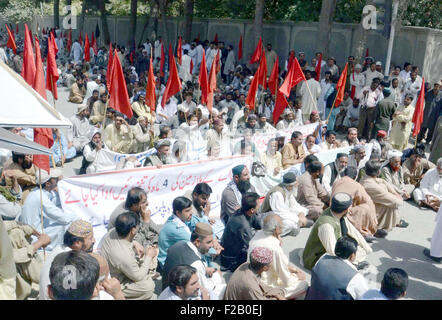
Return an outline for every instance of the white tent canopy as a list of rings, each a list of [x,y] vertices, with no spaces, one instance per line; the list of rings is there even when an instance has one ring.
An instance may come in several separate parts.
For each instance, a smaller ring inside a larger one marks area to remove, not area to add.
[[[2,62],[0,62],[0,127],[11,127],[52,128],[68,128],[72,126],[71,122],[60,114],[29,85],[25,81],[23,78],[12,70]]]
[[[0,148],[6,149],[25,154],[40,154],[51,155],[53,151],[39,144],[33,142],[19,135],[13,133],[5,129],[0,128]]]

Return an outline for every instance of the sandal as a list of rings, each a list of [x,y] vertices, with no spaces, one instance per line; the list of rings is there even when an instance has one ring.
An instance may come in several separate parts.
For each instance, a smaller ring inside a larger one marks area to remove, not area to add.
[[[400,228],[405,228],[409,226],[409,222],[408,224],[405,220],[401,219],[398,225],[396,226]]]

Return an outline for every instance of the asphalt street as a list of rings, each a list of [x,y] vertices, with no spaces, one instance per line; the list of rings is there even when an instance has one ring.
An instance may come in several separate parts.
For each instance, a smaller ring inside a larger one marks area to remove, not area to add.
[[[369,269],[372,276],[368,279],[372,287],[379,287],[384,272],[391,267],[398,267],[404,269],[409,275],[409,283],[406,298],[416,300],[433,300],[442,299],[442,264],[438,264],[427,258],[423,253],[424,248],[429,248],[435,224],[436,213],[430,210],[421,210],[412,202],[406,202],[400,209],[401,218],[406,220],[409,224],[408,228],[394,228],[385,239],[379,239],[371,244],[373,251],[366,259],[371,265]],[[302,267],[299,260],[299,253],[304,247],[311,229],[303,229],[296,237],[290,236],[283,237],[283,248],[293,264],[298,267]],[[78,105],[67,102],[68,89],[59,87],[59,99],[56,103],[56,109],[68,118],[75,113]],[[62,170],[65,177],[74,176],[81,165],[81,157],[77,157],[74,161],[65,164]],[[305,270],[310,281],[310,273]],[[229,274],[224,274],[227,279]]]

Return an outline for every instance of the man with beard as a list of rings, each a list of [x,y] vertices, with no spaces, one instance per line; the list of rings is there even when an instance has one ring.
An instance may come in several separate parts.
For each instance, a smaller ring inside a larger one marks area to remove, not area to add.
[[[107,98],[107,94],[108,93],[104,92],[100,94],[100,99],[94,102],[92,108],[91,116],[90,117],[90,121],[94,124],[100,123],[103,122],[105,114]]]
[[[289,109],[291,108],[286,107],[283,114],[284,119],[278,122],[276,126],[277,131],[278,130],[293,129],[295,128],[295,116],[293,110]]]
[[[367,267],[368,263],[364,261],[367,254],[371,253],[372,250],[358,230],[350,223],[346,217],[353,202],[352,198],[348,193],[341,192],[335,194],[332,198],[330,207],[323,212],[313,227],[306,244],[302,256],[302,263],[306,269],[311,270],[322,255],[326,253],[335,257],[335,247],[337,240],[343,236],[349,236],[356,240],[358,244],[355,259],[351,262],[360,270]]]
[[[51,200],[52,196],[51,192],[57,189],[58,176],[60,175],[58,170],[52,170],[50,175],[45,171],[43,169],[36,179],[37,186],[29,194],[24,203],[21,213],[17,219],[17,221],[27,224],[33,227],[37,230],[41,230],[43,224],[45,233],[48,234],[51,239],[51,244],[46,247],[46,251],[51,251],[58,245],[62,243],[62,237],[67,228],[70,223],[78,218],[76,214],[65,212],[54,204]],[[41,218],[40,209],[42,206],[42,211],[43,219]],[[39,184],[41,187],[42,191],[40,191]]]
[[[232,169],[233,180],[231,181],[223,191],[221,201],[221,218],[226,226],[230,217],[237,211],[241,208],[241,204],[242,196],[247,192],[255,192],[255,188],[251,185],[250,181],[250,177],[248,168],[244,165],[238,165]]]
[[[34,165],[33,167],[32,155],[27,155],[15,152],[12,152],[12,158],[7,161],[4,166],[2,175],[4,176],[7,187],[13,187],[15,179],[17,181],[22,191],[21,199],[23,204],[30,191],[36,184],[36,170]]]
[[[377,133],[376,139],[373,139],[369,142],[373,144],[372,152],[372,156],[376,156],[376,157],[380,158],[381,162],[387,160],[387,154],[390,150],[394,150],[390,143],[385,140],[388,138],[386,131],[380,129]]]
[[[340,179],[343,175],[343,173],[347,166],[348,162],[348,155],[344,153],[338,153],[335,161],[325,166],[324,170],[324,174],[322,180],[322,184],[327,192],[330,194],[332,189],[332,187],[335,181]]]
[[[347,112],[345,117],[343,121],[343,129],[352,127],[357,130],[356,127],[358,127],[360,112],[359,103],[359,99],[355,98],[353,100],[352,107],[347,108]]]
[[[68,144],[68,148],[75,147],[77,153],[81,153],[84,146],[90,142],[90,134],[94,131],[94,127],[89,123],[89,112],[85,104],[78,106],[76,114],[71,117],[70,120],[72,123],[72,128],[67,131],[67,138],[69,142]]]
[[[364,138],[367,140],[369,140],[374,123],[376,115],[376,106],[379,101],[382,92],[378,89],[379,83],[378,81],[374,81],[370,82],[367,81],[365,87],[361,90],[360,94],[356,97],[360,102],[360,115],[358,124],[358,128],[359,138]],[[370,86],[367,85],[370,84]]]
[[[241,200],[241,206],[229,219],[222,237],[221,243],[224,249],[221,253],[221,270],[234,272],[242,263],[246,262],[249,243],[253,236],[252,228],[256,230],[261,229],[261,221],[257,215],[259,207],[259,195],[254,192],[246,192]]]
[[[135,117],[140,117],[142,116],[146,118],[149,123],[152,123],[155,119],[155,113],[151,111],[150,107],[145,103],[145,91],[141,91],[136,94],[134,98],[134,102],[132,103],[131,107],[134,112]]]
[[[92,94],[87,100],[86,105],[90,114],[92,111],[93,105],[97,100],[98,102],[99,94],[99,90],[95,89],[96,90],[93,90]]]
[[[69,96],[68,101],[72,103],[81,104],[86,94],[86,89],[84,85],[84,80],[83,78],[79,76],[76,81],[72,86],[70,89],[70,92]]]
[[[177,114],[173,115],[169,120],[169,126],[173,129],[174,133],[178,130],[177,129],[182,125],[180,124],[186,123],[188,116],[189,118],[190,111],[189,113],[189,108],[187,107],[183,104],[179,104],[177,107]]]
[[[305,216],[308,212],[308,210],[300,205],[296,200],[295,195],[296,177],[293,172],[287,172],[283,177],[282,183],[274,187],[268,191],[260,209],[261,213],[273,212],[281,218],[282,224],[281,236],[288,235],[288,234],[295,235],[299,233],[301,227],[308,227],[312,225],[313,221],[306,219]]]
[[[227,92],[224,100],[220,101],[218,105],[219,109],[217,109],[221,112],[225,111],[224,112],[224,116],[223,117],[226,122],[226,123],[230,124],[234,116],[240,109],[238,105],[234,100],[233,102],[233,93],[231,92]]]
[[[144,163],[144,167],[154,166],[158,166],[157,167],[171,163],[169,152],[171,144],[170,140],[166,139],[161,139],[156,143],[155,148],[157,151],[157,153],[147,157]]]
[[[411,195],[415,188],[415,186],[411,184],[405,184],[403,170],[401,166],[401,160],[402,152],[395,150],[390,150],[387,155],[389,161],[381,170],[381,175],[383,179],[389,183],[394,187],[396,192],[402,196],[404,200],[410,199]]]
[[[111,150],[115,152],[122,153],[129,153],[132,146],[133,134],[127,122],[124,118],[122,114],[117,114],[117,115],[113,123],[106,127],[104,135],[105,145]]]
[[[226,286],[225,281],[223,280],[221,272],[215,268],[209,267],[206,261],[205,256],[210,253],[210,249],[213,249],[215,243],[212,228],[209,224],[203,222],[199,222],[192,233],[189,241],[179,241],[169,248],[167,258],[164,265],[163,274],[163,288],[169,285],[168,274],[173,267],[184,264],[189,265],[197,269],[198,277],[202,286],[208,290],[210,295],[215,300],[221,300]]]
[[[416,203],[421,207],[428,207],[432,209],[437,212],[439,210],[442,198],[442,158],[439,158],[437,162],[437,167],[429,170],[425,174],[420,182],[420,186],[413,191],[413,197]],[[439,225],[442,220],[440,214],[438,217]]]
[[[434,164],[425,159],[425,151],[419,148],[414,148],[409,158],[403,162],[402,167],[404,178],[404,184],[411,184],[418,188],[422,179],[428,170],[430,170],[436,167]]]
[[[358,135],[358,129],[353,127],[349,128],[348,129],[346,139],[342,142],[341,147],[355,146],[359,144]]]
[[[92,225],[88,222],[83,220],[74,220],[64,234],[63,243],[56,246],[49,255],[46,256],[46,259],[41,270],[39,286],[40,286],[39,295],[39,300],[49,300],[47,289],[47,287],[50,283],[49,272],[52,262],[57,255],[63,252],[74,251],[83,251],[88,253],[92,253],[95,242]]]
[[[129,126],[132,132],[134,137],[133,142],[132,153],[138,153],[146,151],[149,147],[151,138],[153,134],[149,125],[147,118],[143,116],[139,116],[135,125]]]
[[[247,129],[251,130],[252,134],[253,134],[256,132],[257,128],[257,122],[258,118],[256,114],[250,114],[247,119],[247,122],[246,122],[239,124],[237,129],[236,134],[237,137],[242,136],[244,135],[244,131]]]
[[[276,132],[276,130],[271,124],[267,122],[267,116],[263,113],[259,115],[257,128],[257,132],[264,133],[272,133]]]

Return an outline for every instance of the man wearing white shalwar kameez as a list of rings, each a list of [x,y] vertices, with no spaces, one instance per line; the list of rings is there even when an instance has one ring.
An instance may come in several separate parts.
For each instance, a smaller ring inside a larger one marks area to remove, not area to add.
[[[75,63],[77,63],[81,62],[82,58],[83,48],[82,50],[81,46],[77,40],[76,39],[72,46],[71,53],[70,53],[73,58]]]
[[[431,244],[430,249],[424,249],[424,254],[431,259],[437,262],[442,262],[442,206],[441,206],[438,211],[436,218],[436,223],[431,240]]]
[[[188,81],[192,81],[192,76],[190,73],[190,67],[192,59],[191,58],[187,53],[187,50],[186,52],[182,57],[182,62],[180,66],[179,64],[179,76],[182,80],[184,84],[185,83]]]
[[[360,64],[356,64],[355,68],[355,72],[350,75],[350,82],[351,86],[355,86],[355,92],[353,97],[358,97],[362,89],[365,85],[365,78],[364,74],[361,73],[362,68]]]
[[[284,289],[285,298],[291,298],[298,297],[304,294],[308,288],[308,284],[305,280],[305,274],[299,269],[290,264],[290,262],[287,256],[282,249],[280,239],[283,227],[281,219],[278,215],[272,214],[264,217],[263,230],[258,231],[249,242],[248,257],[253,249],[259,247],[267,248],[272,251],[273,257],[269,270],[261,274],[261,280],[266,284],[272,287]]]
[[[317,110],[317,101],[319,96],[321,92],[321,87],[318,81],[311,77],[311,73],[307,70],[305,74],[307,81],[303,81],[301,86],[300,93],[302,97],[302,112],[304,120],[305,121],[308,119],[312,111]]]
[[[156,113],[157,115],[156,120],[159,124],[160,123],[168,124],[169,120],[177,113],[178,108],[175,99],[173,97],[166,101],[164,108],[161,104],[161,102],[162,98],[160,98],[157,106]]]
[[[439,207],[442,200],[442,158],[439,158],[437,162],[437,167],[429,170],[426,172],[420,183],[420,186],[414,190],[412,194],[415,201],[420,205],[424,204],[427,205],[429,204],[429,200],[433,202],[439,202]]]

